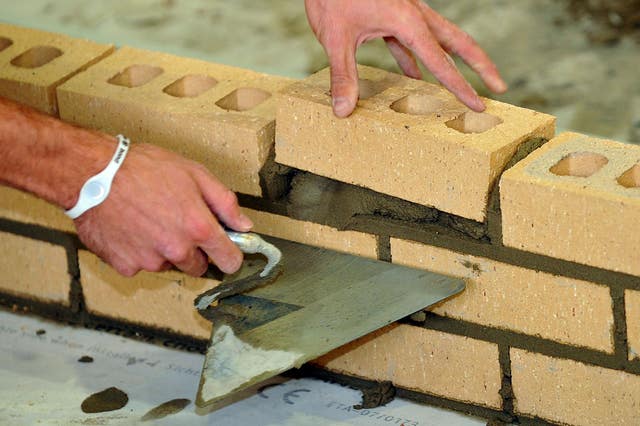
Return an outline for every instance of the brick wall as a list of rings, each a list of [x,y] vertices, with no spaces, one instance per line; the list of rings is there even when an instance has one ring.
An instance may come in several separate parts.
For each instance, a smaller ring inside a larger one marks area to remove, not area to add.
[[[468,287],[461,295],[362,338],[320,358],[313,364],[338,377],[392,381],[402,396],[506,421],[570,424],[637,424],[640,401],[640,272],[637,261],[640,202],[640,148],[566,132],[554,138],[554,117],[488,100],[485,114],[470,113],[439,87],[367,67],[360,68],[362,98],[352,118],[336,120],[331,113],[327,69],[298,82],[221,65],[126,47],[118,50],[57,35],[0,24],[0,39],[13,41],[0,52],[0,93],[73,122],[173,149],[208,166],[237,192],[245,213],[252,218],[259,233],[464,278]],[[169,336],[202,345],[211,327],[193,310],[193,297],[220,282],[213,278],[189,278],[178,272],[144,273],[125,279],[79,245],[72,223],[54,206],[12,189],[0,188],[0,302],[71,321],[120,327],[135,333]],[[32,45],[46,44],[65,53],[61,57],[52,49],[14,60]],[[30,69],[32,80],[26,83],[20,67],[49,59],[47,63]],[[19,93],[10,88],[27,83],[35,88]]]

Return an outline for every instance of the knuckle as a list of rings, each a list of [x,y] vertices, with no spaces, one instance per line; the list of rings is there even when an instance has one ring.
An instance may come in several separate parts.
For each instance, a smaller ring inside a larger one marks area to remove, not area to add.
[[[154,256],[155,257],[150,257],[144,260],[141,264],[143,270],[151,272],[158,272],[164,270],[164,260],[158,257]]]
[[[114,265],[115,268],[117,272],[126,277],[132,277],[138,273],[140,269],[132,265],[124,265],[120,264],[118,265]]]
[[[214,234],[214,229],[212,225],[210,220],[202,217],[193,217],[187,222],[186,227],[186,231],[188,235],[193,241],[200,242],[206,241],[212,238]]]
[[[186,245],[178,243],[173,243],[166,246],[164,252],[166,259],[173,263],[180,263],[184,262],[188,258],[190,250]]]
[[[223,207],[229,208],[233,208],[237,206],[238,205],[238,201],[237,196],[234,192],[229,189],[225,189],[221,195],[220,200],[221,203]]]

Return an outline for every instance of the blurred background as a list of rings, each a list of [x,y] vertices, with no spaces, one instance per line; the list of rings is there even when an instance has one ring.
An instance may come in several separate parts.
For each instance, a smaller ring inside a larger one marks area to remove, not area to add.
[[[473,36],[498,65],[510,88],[506,94],[495,98],[517,105],[557,115],[559,130],[571,130],[640,144],[640,0],[432,0],[427,3]],[[65,0],[0,1],[2,21],[106,42],[155,50],[248,68],[263,72],[301,78],[328,65],[324,53],[308,27],[302,0],[273,0],[262,2],[251,0],[113,0],[109,1]],[[383,42],[378,40],[363,46],[358,53],[358,62],[394,71],[399,71]],[[461,64],[460,68],[482,95],[489,95],[477,77]]]

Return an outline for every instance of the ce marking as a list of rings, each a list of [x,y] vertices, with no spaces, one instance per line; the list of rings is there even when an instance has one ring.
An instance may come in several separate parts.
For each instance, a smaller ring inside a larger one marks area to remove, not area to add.
[[[301,389],[296,389],[286,392],[282,396],[283,402],[290,405],[294,405],[296,403],[291,399],[300,397],[299,393],[307,393],[312,391],[304,388],[299,388]],[[258,395],[263,398],[268,399],[269,397],[263,392],[266,390],[273,387],[277,387],[283,385],[275,383],[276,384],[269,384],[262,387],[258,390]]]
[[[296,404],[289,398],[298,398],[299,396],[298,394],[301,392],[312,392],[308,389],[297,389],[287,392],[283,395],[283,401],[288,404],[292,405]]]

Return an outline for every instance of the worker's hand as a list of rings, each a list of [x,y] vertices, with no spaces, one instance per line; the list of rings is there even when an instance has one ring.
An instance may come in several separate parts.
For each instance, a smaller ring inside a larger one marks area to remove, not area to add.
[[[475,91],[459,72],[447,52],[460,56],[483,80],[492,91],[502,94],[507,88],[496,67],[484,52],[469,35],[437,13],[420,0],[305,0],[307,15],[311,28],[327,53],[331,69],[331,89],[334,113],[340,117],[347,117],[354,110],[358,97],[358,80],[355,56],[357,47],[371,39],[382,37],[404,73],[413,78],[422,78],[416,61],[416,57],[430,70],[437,79],[464,103],[474,111],[482,111],[485,107]]]
[[[208,264],[207,255],[223,272],[232,273],[241,266],[242,255],[238,248],[228,239],[218,220],[238,231],[248,231],[252,226],[251,221],[240,212],[236,196],[202,166],[163,149],[151,145],[133,144],[114,180],[110,194],[103,203],[87,211],[75,221],[79,237],[87,247],[125,276],[131,276],[141,270],[158,271],[169,269],[173,265],[192,276],[200,276],[206,271]]]

